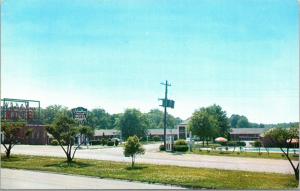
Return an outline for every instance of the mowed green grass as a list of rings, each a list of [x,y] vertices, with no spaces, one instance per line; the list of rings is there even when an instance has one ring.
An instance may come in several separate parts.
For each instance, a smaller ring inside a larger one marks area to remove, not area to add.
[[[283,154],[279,153],[269,153],[269,155],[266,153],[261,153],[261,155],[255,152],[239,152],[239,155],[237,151],[234,152],[230,151],[222,151],[224,152],[216,151],[211,151],[209,152],[205,150],[199,151],[198,149],[194,149],[192,152],[188,152],[194,154],[206,155],[221,156],[240,157],[257,158],[276,159],[280,159],[287,160],[287,159]],[[299,156],[297,155],[295,155],[291,152],[289,155],[292,160],[299,160]]]
[[[8,159],[1,155],[1,164],[2,168],[24,169],[54,172],[59,173],[92,176],[102,178],[107,178],[118,179],[151,183],[156,183],[174,185],[191,188],[222,189],[283,189],[296,188],[298,185],[293,175],[269,173],[261,173],[241,171],[220,170],[215,169],[180,167],[176,166],[144,164],[136,164],[136,168],[131,169],[129,163],[125,163],[106,161],[76,159],[70,166],[66,163],[64,158],[16,155],[9,159]]]

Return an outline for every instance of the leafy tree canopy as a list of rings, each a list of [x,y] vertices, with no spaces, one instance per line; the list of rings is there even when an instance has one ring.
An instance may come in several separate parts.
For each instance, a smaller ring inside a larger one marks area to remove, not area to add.
[[[141,138],[147,135],[147,129],[149,126],[149,121],[146,116],[146,115],[141,113],[139,110],[135,109],[127,109],[121,117],[119,123],[122,134],[122,138],[125,139],[126,139],[130,136],[132,136],[136,135],[136,136]]]

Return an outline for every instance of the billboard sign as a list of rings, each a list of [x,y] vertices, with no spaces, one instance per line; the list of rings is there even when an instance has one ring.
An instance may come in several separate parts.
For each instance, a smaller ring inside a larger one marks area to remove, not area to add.
[[[20,121],[18,120],[30,122],[38,121],[40,117],[40,102],[35,100],[27,100],[17,99],[5,98],[1,100],[1,119],[4,121]]]

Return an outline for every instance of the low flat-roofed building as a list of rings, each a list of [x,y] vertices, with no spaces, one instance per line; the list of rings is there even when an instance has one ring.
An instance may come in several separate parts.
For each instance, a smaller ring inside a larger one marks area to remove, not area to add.
[[[264,132],[268,130],[268,128],[232,128],[230,134],[232,140],[250,141],[254,141],[260,139],[260,138]]]
[[[115,137],[119,138],[120,136],[120,131],[115,129],[97,129],[99,130],[95,130],[94,135],[94,140],[100,140],[100,139],[105,137],[106,138],[117,138]]]
[[[164,133],[164,129],[162,128],[158,128],[160,129],[148,129],[148,136],[151,137],[157,136],[161,138],[162,141],[163,139]],[[167,136],[172,135],[176,141],[177,137],[178,139],[178,131],[175,127],[174,129],[166,129],[166,134]]]

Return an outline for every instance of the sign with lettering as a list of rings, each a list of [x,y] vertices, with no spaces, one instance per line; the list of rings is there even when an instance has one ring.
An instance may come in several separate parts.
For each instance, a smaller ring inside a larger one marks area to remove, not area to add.
[[[164,100],[166,99],[159,99],[162,100],[162,105],[160,105],[160,106],[172,108],[173,110],[175,103],[175,101],[173,100],[168,100],[170,99]]]
[[[87,109],[82,107],[76,107],[78,108],[73,108],[72,111],[73,117],[74,119],[80,121],[78,122],[82,123],[86,121],[87,112]]]

